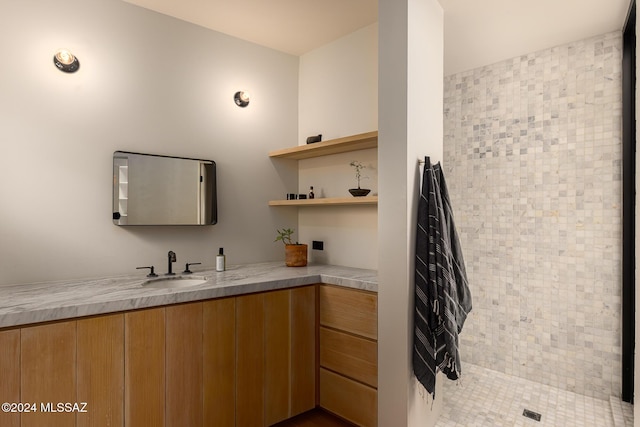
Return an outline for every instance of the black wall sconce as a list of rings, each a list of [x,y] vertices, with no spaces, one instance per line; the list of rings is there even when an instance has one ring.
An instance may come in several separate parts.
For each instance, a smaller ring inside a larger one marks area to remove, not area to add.
[[[243,108],[249,105],[250,100],[250,96],[249,92],[243,91],[239,91],[234,94],[234,101],[236,105]]]
[[[56,67],[63,72],[72,73],[76,72],[79,68],[80,65],[78,60],[69,50],[65,49],[60,49],[54,54],[53,61]]]

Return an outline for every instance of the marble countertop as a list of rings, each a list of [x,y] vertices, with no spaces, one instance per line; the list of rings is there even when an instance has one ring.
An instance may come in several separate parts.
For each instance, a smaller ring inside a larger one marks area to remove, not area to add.
[[[143,272],[133,275],[0,286],[0,328],[130,310],[280,289],[318,283],[326,283],[377,292],[377,271],[329,265],[311,265],[304,267],[287,267],[281,262],[264,263],[229,266],[223,273],[212,270],[194,270],[193,276],[204,277],[207,281],[200,285],[178,288],[158,288],[143,286],[148,280]]]

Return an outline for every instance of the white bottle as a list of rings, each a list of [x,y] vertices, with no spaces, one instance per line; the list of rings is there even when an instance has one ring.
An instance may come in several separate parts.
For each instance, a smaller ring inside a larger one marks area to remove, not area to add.
[[[216,257],[216,271],[225,271],[226,265],[226,261],[225,256],[223,252],[223,248],[219,248],[219,253]]]

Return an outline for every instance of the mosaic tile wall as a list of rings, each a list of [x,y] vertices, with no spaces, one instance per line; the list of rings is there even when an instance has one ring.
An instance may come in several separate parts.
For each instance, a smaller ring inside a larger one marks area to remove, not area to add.
[[[444,167],[466,262],[474,306],[461,335],[463,366],[465,361],[596,398],[620,395],[621,381],[621,149],[621,34],[616,32],[515,58],[445,78]]]

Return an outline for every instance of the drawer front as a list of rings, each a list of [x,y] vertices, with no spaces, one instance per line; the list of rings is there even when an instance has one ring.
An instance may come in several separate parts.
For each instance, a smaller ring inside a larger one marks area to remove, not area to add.
[[[373,388],[367,386],[321,368],[320,371],[320,406],[325,409],[339,416],[360,426],[373,427],[377,426],[377,391]]]
[[[357,290],[328,285],[320,285],[320,324],[326,326],[366,337],[372,339],[377,339],[377,294],[370,292]]]
[[[320,365],[333,371],[371,386],[377,389],[377,343],[371,340],[344,333],[334,330],[320,327]]]

